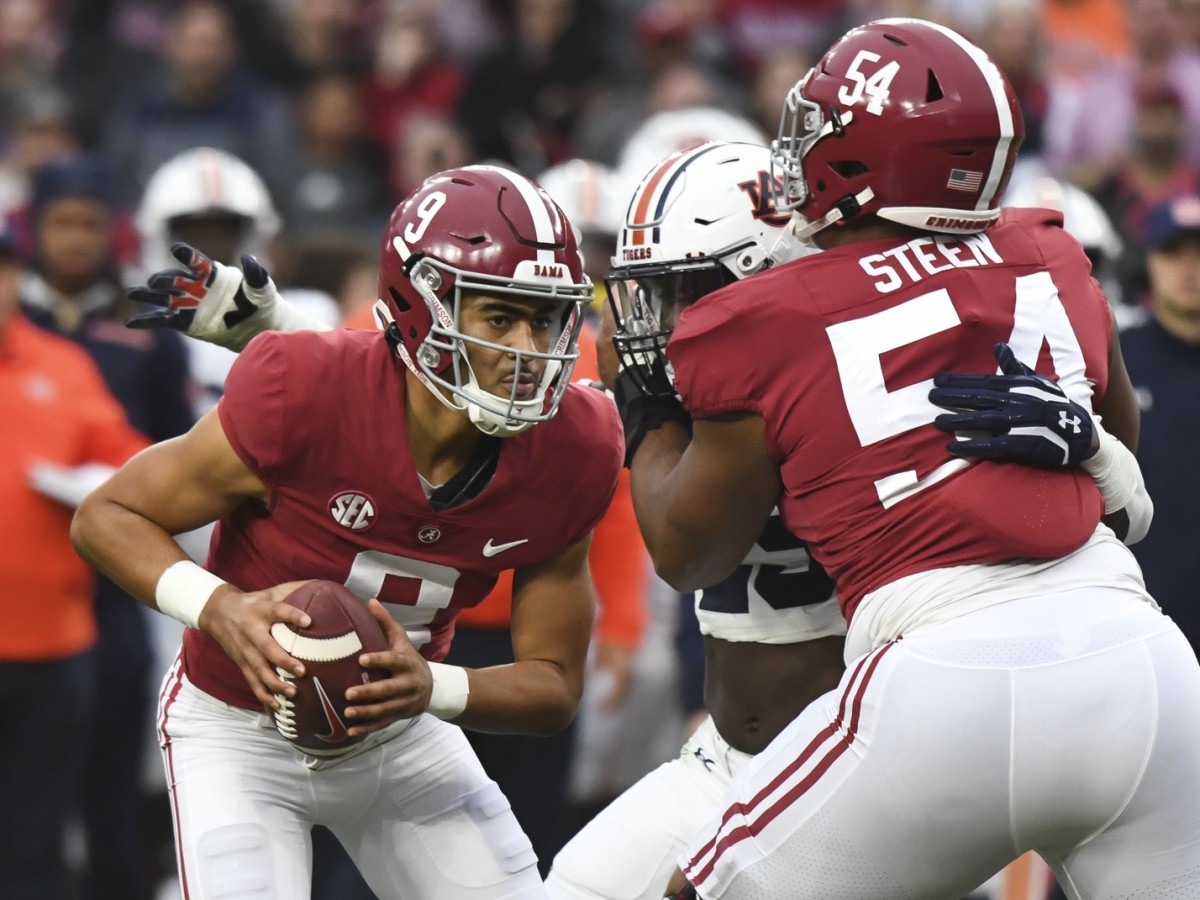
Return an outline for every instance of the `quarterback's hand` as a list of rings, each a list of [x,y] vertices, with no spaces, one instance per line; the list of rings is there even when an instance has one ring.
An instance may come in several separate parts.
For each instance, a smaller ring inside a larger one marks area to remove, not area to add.
[[[136,315],[126,320],[126,326],[137,329],[172,328],[202,340],[239,352],[259,332],[269,330],[281,330],[275,322],[278,315],[276,307],[284,305],[265,268],[251,256],[242,256],[242,270],[212,260],[187,244],[177,243],[171,246],[171,253],[185,268],[161,271],[151,275],[145,287],[136,287],[126,291],[130,299],[156,307],[156,310]]]
[[[379,623],[388,642],[388,650],[364,654],[358,659],[364,668],[386,669],[391,673],[388,678],[347,689],[345,698],[353,705],[346,708],[346,716],[355,723],[349,730],[349,736],[363,735],[385,727],[398,719],[417,716],[428,708],[432,694],[433,680],[429,665],[413,646],[404,628],[391,617],[377,598],[368,601],[368,609]]]
[[[1035,372],[1015,357],[1008,344],[1000,343],[993,349],[1002,374],[985,375],[938,373],[928,399],[933,403],[952,412],[935,418],[937,428],[950,433],[967,433],[968,438],[950,442],[946,447],[953,456],[1023,463],[1043,468],[1058,468],[1075,466],[1095,453],[1099,441],[1090,412],[1066,396],[1057,383]]]
[[[243,593],[230,585],[219,587],[205,603],[198,620],[199,628],[216,640],[239,668],[257,699],[270,709],[278,709],[275,694],[295,695],[295,687],[281,678],[276,669],[281,668],[300,678],[303,674],[303,664],[286,652],[269,631],[276,622],[285,622],[298,629],[307,628],[312,622],[308,614],[282,600],[305,582],[297,581],[279,585],[266,590]]]

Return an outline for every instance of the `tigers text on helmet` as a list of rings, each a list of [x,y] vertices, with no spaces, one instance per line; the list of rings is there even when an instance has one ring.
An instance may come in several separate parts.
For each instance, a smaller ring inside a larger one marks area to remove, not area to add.
[[[775,209],[770,152],[765,146],[746,143],[710,142],[672,154],[647,171],[629,203],[607,282],[609,299],[617,322],[616,348],[630,366],[658,354],[669,372],[665,356],[665,346],[681,310],[714,290],[805,252],[787,229],[791,216]]]
[[[209,147],[201,147],[185,151],[165,162],[150,176],[133,219],[142,244],[142,267],[148,271],[172,267],[178,264],[168,249],[179,238],[171,234],[172,222],[208,216],[226,216],[244,221],[242,236],[230,258],[218,260],[225,263],[234,263],[245,253],[262,260],[267,256],[268,245],[280,231],[280,220],[263,179],[246,163],[226,151]],[[212,255],[210,248],[200,247],[202,251]]]
[[[497,167],[480,165],[449,170],[433,175],[396,207],[384,233],[380,261],[378,314],[385,325],[388,339],[409,369],[447,406],[466,413],[479,430],[501,437],[511,436],[554,416],[578,356],[577,341],[585,308],[592,298],[592,285],[583,270],[572,227],[550,196],[522,175]],[[556,311],[547,351],[507,348],[463,333],[459,318],[465,293],[551,303]],[[515,355],[517,371],[535,374],[533,397],[519,399],[517,378],[507,398],[482,389],[467,353],[470,345]]]
[[[784,103],[778,139],[772,144],[774,164],[781,176],[780,207],[799,212],[808,221],[795,227],[803,241],[827,226],[866,213],[926,231],[963,235],[982,231],[998,218],[1000,201],[1025,130],[1020,108],[1007,78],[981,49],[946,27],[922,20],[894,18],[875,21],[847,32],[790,92]]]

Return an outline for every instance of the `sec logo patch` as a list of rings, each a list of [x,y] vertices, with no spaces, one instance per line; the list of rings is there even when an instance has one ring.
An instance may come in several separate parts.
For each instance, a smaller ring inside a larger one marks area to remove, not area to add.
[[[334,519],[339,525],[352,531],[359,532],[367,530],[373,526],[377,515],[375,504],[369,496],[358,492],[343,492],[334,496],[329,503],[329,510]]]

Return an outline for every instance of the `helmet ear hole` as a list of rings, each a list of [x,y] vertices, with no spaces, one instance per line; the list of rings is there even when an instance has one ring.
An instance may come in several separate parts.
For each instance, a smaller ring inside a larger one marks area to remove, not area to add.
[[[936,75],[931,68],[926,75],[928,80],[925,99],[927,104],[940,100],[944,98],[944,92]]]
[[[407,312],[411,310],[411,305],[395,287],[389,286],[388,289],[392,301],[401,312]]]
[[[856,160],[840,160],[829,163],[829,167],[840,177],[847,180],[865,174],[869,171],[867,166],[861,162]]]

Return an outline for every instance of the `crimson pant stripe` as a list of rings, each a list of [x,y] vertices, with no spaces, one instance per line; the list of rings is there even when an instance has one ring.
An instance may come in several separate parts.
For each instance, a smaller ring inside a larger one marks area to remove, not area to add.
[[[691,860],[685,870],[689,883],[700,884],[710,876],[720,856],[732,846],[759,833],[784,810],[809,790],[853,743],[860,721],[863,696],[880,660],[895,643],[891,642],[860,660],[840,700],[838,714],[833,723],[820,731],[804,750],[747,803],[735,803],[726,812],[714,836]],[[849,723],[844,735],[838,739],[806,776],[764,810],[758,810],[758,818],[748,821],[766,798],[804,766],[829,739],[837,734],[846,718],[849,709]],[[745,821],[733,827],[721,838],[721,834],[734,818],[739,816]],[[711,852],[709,860],[701,865],[700,860]]]
[[[177,655],[169,676],[165,681],[159,697],[160,710],[158,720],[159,737],[163,744],[168,783],[174,819],[177,862],[179,869],[179,879],[184,900],[189,900],[190,895],[186,873],[184,850],[182,842],[182,828],[173,762],[171,741],[166,732],[166,725],[169,715],[169,710],[175,701],[182,686],[181,657]]]

